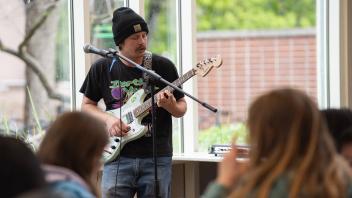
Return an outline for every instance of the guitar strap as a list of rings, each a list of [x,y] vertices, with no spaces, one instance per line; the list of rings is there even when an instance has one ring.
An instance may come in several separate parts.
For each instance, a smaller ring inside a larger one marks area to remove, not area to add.
[[[147,69],[152,69],[152,53],[148,51],[145,51],[144,60],[144,67]]]
[[[145,51],[144,58],[144,67],[149,70],[152,70],[152,53],[148,51]],[[149,94],[150,92],[150,91],[147,86],[148,86],[149,80],[150,82],[150,77],[145,73],[143,73],[143,88],[146,94]]]
[[[144,58],[144,67],[147,69],[152,70],[152,53],[148,51],[145,51]],[[147,86],[150,79],[150,77],[145,73],[143,73],[143,88],[146,94],[149,94],[150,92],[150,91]],[[151,137],[151,123],[145,123],[145,124],[147,127],[147,131],[145,135],[145,137]]]

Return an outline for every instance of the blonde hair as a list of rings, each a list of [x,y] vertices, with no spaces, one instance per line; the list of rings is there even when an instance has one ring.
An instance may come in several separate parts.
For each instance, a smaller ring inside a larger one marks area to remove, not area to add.
[[[250,132],[250,143],[252,146],[250,154],[250,162],[248,173],[244,176],[240,185],[231,193],[230,197],[245,197],[251,195],[258,197],[268,197],[275,182],[282,176],[287,176],[289,180],[287,188],[289,197],[344,197],[346,194],[347,178],[346,173],[349,173],[349,167],[336,153],[334,146],[325,124],[318,109],[305,93],[292,89],[279,89],[267,93],[256,99],[250,106],[247,124]]]
[[[58,117],[48,130],[40,146],[38,153],[38,158],[44,163],[64,167],[72,170],[82,177],[91,189],[92,193],[98,196],[99,194],[97,185],[95,169],[98,161],[102,155],[103,150],[108,141],[108,136],[105,130],[104,124],[98,120],[87,114],[82,112],[68,112]]]

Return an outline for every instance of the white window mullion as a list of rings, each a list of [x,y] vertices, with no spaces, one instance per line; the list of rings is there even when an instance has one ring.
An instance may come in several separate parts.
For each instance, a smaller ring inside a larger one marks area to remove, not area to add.
[[[316,33],[317,47],[317,81],[318,103],[320,108],[327,108],[329,103],[329,97],[328,99],[329,94],[328,73],[329,68],[328,66],[329,62],[328,49],[328,35],[329,37],[328,30],[328,1],[316,1],[317,12],[316,13],[316,29],[317,35]]]
[[[129,7],[137,13],[144,18],[145,17],[144,14],[144,0],[131,0],[127,1],[127,2],[126,6]]]
[[[180,44],[180,55],[181,61],[182,71],[185,72],[189,71],[194,65],[196,61],[196,35],[195,4],[195,0],[190,0],[188,1],[180,1],[180,28],[179,32]],[[189,153],[194,152],[196,141],[196,135],[198,128],[198,108],[197,110],[198,103],[189,98],[185,96],[187,103],[188,108],[187,112],[183,118],[183,128],[184,134],[183,138],[184,150],[185,153]],[[183,85],[183,90],[192,95],[197,96],[197,87],[196,78],[192,78]]]
[[[334,108],[339,108],[341,105],[341,80],[340,82],[341,72],[340,68],[341,66],[341,36],[340,13],[340,9],[341,9],[339,0],[330,0],[329,3],[328,33],[329,33],[328,41],[329,45],[328,51],[329,61],[329,87],[328,85],[329,91],[329,107]]]
[[[72,56],[70,58],[72,65],[71,69],[72,73],[72,86],[71,88],[74,101],[72,101],[72,109],[77,110],[75,109],[80,109],[81,104],[83,96],[79,91],[80,87],[84,80],[85,76],[87,72],[86,68],[90,68],[90,61],[89,56],[84,54],[83,48],[84,44],[89,41],[89,36],[90,32],[89,27],[89,14],[88,1],[76,1],[72,0],[71,4],[72,8],[70,13],[71,15],[70,20],[71,18],[71,32],[72,38],[70,39],[71,51],[70,55]]]

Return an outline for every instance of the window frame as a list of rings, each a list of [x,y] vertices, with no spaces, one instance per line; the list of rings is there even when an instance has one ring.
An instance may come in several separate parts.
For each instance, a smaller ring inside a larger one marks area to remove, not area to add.
[[[348,66],[352,61],[347,55],[352,45],[351,39],[346,42],[348,33],[352,33],[351,22],[352,20],[348,18],[348,7],[352,7],[348,0],[344,0],[334,1],[335,0],[321,1],[317,1],[317,64],[319,65],[317,74],[318,82],[318,102],[320,108],[348,106],[351,107],[351,93],[352,85],[348,84],[348,79],[351,79],[352,73]],[[72,35],[71,42],[72,80],[72,110],[79,110],[83,96],[79,93],[79,89],[91,64],[89,57],[83,53],[82,47],[88,41],[90,36],[89,25],[89,6],[87,1],[76,1],[70,0],[70,7],[71,31]],[[195,46],[196,42],[196,21],[195,14],[196,0],[187,1],[175,0],[178,15],[177,20],[177,55],[181,73],[192,68],[197,59]],[[198,125],[198,114],[197,103],[186,97],[188,107],[188,111],[181,120],[181,144],[182,152],[187,153],[192,153],[196,150]],[[144,0],[132,1],[125,0],[125,5],[144,15]],[[183,85],[183,89],[187,92],[197,97],[197,84],[194,77]]]

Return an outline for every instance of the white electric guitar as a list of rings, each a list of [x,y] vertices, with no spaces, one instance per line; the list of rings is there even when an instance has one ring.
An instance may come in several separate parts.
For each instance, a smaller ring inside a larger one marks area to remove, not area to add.
[[[144,100],[146,96],[144,89],[140,89],[132,95],[129,99],[121,108],[121,120],[125,123],[130,126],[130,130],[127,135],[122,137],[118,137],[114,136],[109,138],[109,142],[104,150],[103,157],[105,163],[109,162],[113,160],[119,155],[120,151],[125,144],[129,142],[144,136],[147,131],[147,127],[141,124],[143,118],[148,114],[151,107],[151,98],[145,101]],[[195,75],[199,75],[203,77],[207,75],[213,67],[220,67],[222,63],[220,56],[218,56],[215,58],[206,59],[200,62],[193,68],[172,83],[174,86],[179,86]],[[107,111],[117,117],[119,117],[120,113],[120,109],[114,109],[116,110]],[[167,90],[173,93],[174,88],[168,86],[159,92]],[[154,98],[156,103],[156,95]]]

